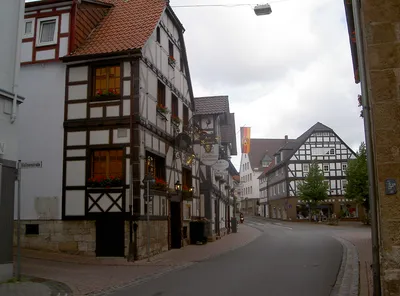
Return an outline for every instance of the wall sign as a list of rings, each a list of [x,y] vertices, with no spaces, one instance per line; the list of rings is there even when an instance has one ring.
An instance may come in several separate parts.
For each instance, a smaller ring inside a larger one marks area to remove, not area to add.
[[[395,195],[397,192],[397,183],[395,179],[386,179],[385,182],[385,194],[388,195]]]
[[[205,165],[209,165],[209,166],[213,165],[218,161],[219,157],[219,145],[217,144],[204,144],[206,145],[201,145],[201,149],[200,158],[201,162]]]
[[[223,171],[227,169],[228,169],[229,165],[229,162],[223,159],[218,160],[212,167],[216,170],[219,171]]]

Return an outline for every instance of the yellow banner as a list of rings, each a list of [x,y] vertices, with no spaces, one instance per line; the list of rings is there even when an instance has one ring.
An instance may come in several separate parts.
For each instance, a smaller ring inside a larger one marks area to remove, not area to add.
[[[242,153],[246,154],[250,153],[250,127],[241,127],[241,149]]]

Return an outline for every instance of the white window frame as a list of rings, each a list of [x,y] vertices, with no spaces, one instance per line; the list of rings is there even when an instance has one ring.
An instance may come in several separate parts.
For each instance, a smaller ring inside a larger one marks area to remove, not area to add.
[[[42,18],[38,19],[38,23],[36,33],[36,47],[53,45],[57,44],[58,40],[58,29],[59,23],[58,16],[54,16],[50,17]],[[43,22],[52,21],[55,20],[55,28],[53,41],[45,42],[40,42],[40,37],[41,25]]]
[[[329,165],[323,165],[323,171],[325,172],[329,172]],[[328,168],[327,169],[327,170],[324,169]]]
[[[347,169],[347,163],[343,163],[342,166],[342,171],[346,171]]]
[[[303,164],[303,171],[305,172],[309,172],[309,168],[310,168],[309,164]]]
[[[346,188],[348,184],[347,180],[341,180],[342,190],[346,190]]]
[[[27,18],[29,19],[24,19],[23,36],[24,40],[26,38],[32,38],[34,37],[35,27],[35,18]],[[33,23],[32,24],[31,32],[28,34],[25,33],[26,23],[28,23],[29,22]]]

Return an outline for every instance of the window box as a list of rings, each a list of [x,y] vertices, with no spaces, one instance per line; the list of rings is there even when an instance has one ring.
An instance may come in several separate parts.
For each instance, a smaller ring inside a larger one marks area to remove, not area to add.
[[[36,45],[37,47],[42,46],[46,46],[53,45],[57,44],[58,24],[58,17],[56,16],[54,17],[50,17],[42,18],[38,19],[37,26],[37,30]]]
[[[105,90],[97,89],[95,95],[91,98],[94,100],[99,101],[112,100],[116,100],[120,99],[120,94],[114,89]]]
[[[176,125],[181,125],[179,124],[183,121],[177,116],[171,115],[171,123],[175,124]]]
[[[105,188],[118,187],[122,187],[123,185],[123,181],[120,177],[116,177],[110,176],[112,177],[101,177],[89,178],[87,181],[87,187],[94,188]]]
[[[165,106],[163,104],[159,103],[158,105],[157,103],[157,111],[163,114],[164,115],[170,114],[169,113],[169,109]]]
[[[173,68],[175,68],[176,62],[175,58],[173,56],[169,56],[168,59],[168,64]]]

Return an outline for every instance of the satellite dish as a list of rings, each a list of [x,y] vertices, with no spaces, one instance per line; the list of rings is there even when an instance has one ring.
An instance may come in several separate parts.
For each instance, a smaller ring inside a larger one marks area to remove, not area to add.
[[[257,16],[266,15],[268,15],[272,13],[272,10],[270,5],[268,4],[261,4],[263,5],[259,5],[255,6],[254,11]]]

